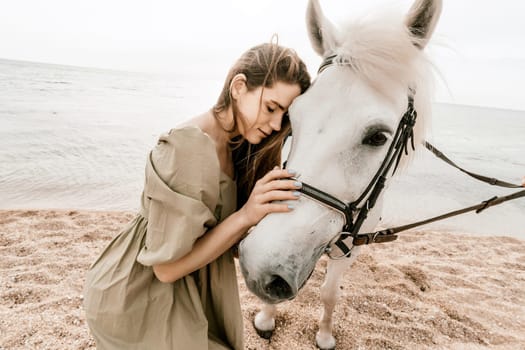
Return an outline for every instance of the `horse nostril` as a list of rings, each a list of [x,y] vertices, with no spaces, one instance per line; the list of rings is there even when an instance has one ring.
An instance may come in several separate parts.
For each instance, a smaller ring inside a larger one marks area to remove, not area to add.
[[[293,296],[293,291],[289,284],[281,277],[277,275],[272,275],[271,280],[265,287],[265,292],[269,295],[276,298],[281,299],[288,299]]]

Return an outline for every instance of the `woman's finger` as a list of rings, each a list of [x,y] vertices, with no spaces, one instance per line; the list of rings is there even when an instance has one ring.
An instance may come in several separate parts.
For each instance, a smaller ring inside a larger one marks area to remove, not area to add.
[[[269,203],[275,201],[293,200],[297,200],[300,196],[300,193],[296,191],[287,191],[273,190],[275,191],[270,191],[260,195],[257,198],[259,202],[259,203],[263,204],[264,203]]]
[[[263,193],[275,190],[297,190],[301,188],[302,186],[301,182],[300,182],[296,180],[274,180],[272,181],[267,183],[260,186],[261,193]]]
[[[270,171],[259,180],[262,184],[264,184],[277,179],[287,178],[295,176],[297,174],[295,171],[288,169],[275,169]]]
[[[294,208],[294,206],[289,204],[271,203],[267,204],[266,203],[265,210],[267,214],[271,213],[280,212],[289,212],[293,210]]]

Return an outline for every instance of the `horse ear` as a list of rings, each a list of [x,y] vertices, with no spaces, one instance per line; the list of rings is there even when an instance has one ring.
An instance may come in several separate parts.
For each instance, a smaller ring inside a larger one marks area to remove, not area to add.
[[[442,0],[416,0],[416,1],[411,8],[408,14],[405,22],[412,35],[417,39],[414,41],[414,45],[421,49],[422,49],[426,46],[432,35],[440,16],[442,9]]]
[[[322,11],[318,0],[309,0],[306,16],[308,34],[313,48],[319,55],[324,56],[335,49],[337,45],[336,35],[337,35],[336,29],[333,25],[324,15]]]

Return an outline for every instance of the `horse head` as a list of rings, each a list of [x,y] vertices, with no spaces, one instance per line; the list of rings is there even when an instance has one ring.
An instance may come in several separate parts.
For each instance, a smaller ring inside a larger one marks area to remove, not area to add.
[[[384,16],[352,22],[339,29],[324,16],[317,0],[310,0],[307,11],[307,26],[313,48],[323,59],[323,65],[309,90],[295,100],[289,110],[293,133],[291,148],[286,167],[297,171],[299,180],[335,197],[346,203],[353,203],[362,195],[384,161],[411,98],[418,115],[414,131],[415,144],[418,145],[423,138],[430,111],[430,65],[423,52],[434,30],[441,11],[441,0],[417,0],[406,16]],[[276,213],[266,216],[240,244],[240,265],[248,288],[266,303],[275,303],[294,298],[301,287],[305,284],[326,248],[340,234],[345,218],[341,213],[306,196],[302,196],[297,202],[293,211],[288,213]],[[360,231],[372,230],[379,223],[382,202],[380,197],[376,205],[368,214]],[[408,162],[406,156],[401,162]]]

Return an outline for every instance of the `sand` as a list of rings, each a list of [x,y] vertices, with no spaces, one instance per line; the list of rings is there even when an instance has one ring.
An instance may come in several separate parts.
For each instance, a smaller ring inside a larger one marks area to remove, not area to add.
[[[338,349],[525,349],[525,241],[508,237],[476,237],[471,235],[420,231],[404,232],[396,242],[366,247],[356,262],[343,277],[340,300],[336,308],[334,330]],[[110,239],[133,217],[133,213],[82,211],[4,211],[0,215],[0,349],[96,349],[85,322],[82,307],[82,288],[86,270]],[[246,288],[239,273],[241,298],[245,321],[246,349],[315,349],[315,335],[320,314],[319,290],[327,260],[322,258],[310,280],[295,300],[280,305],[275,334],[270,341],[259,338],[252,328],[251,321],[258,308],[258,301]]]

